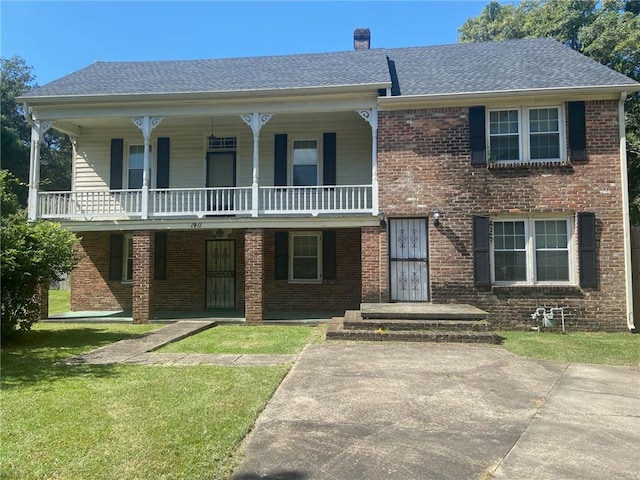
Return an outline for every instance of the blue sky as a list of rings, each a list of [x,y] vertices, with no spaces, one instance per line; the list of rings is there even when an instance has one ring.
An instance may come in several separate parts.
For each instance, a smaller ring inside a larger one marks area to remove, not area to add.
[[[462,0],[394,2],[381,1],[333,2],[165,1],[66,1],[23,1],[0,0],[1,30],[0,55],[6,59],[18,54],[32,67],[38,83],[42,85],[98,61],[168,60],[272,55],[352,50],[353,46],[353,30],[358,27],[370,27],[372,47],[397,47],[455,43],[457,39],[457,30],[467,18],[478,15],[487,1],[466,1]]]

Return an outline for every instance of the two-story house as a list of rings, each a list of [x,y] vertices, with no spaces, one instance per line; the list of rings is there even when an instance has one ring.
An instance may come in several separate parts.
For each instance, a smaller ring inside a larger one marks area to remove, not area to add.
[[[352,52],[188,61],[98,62],[21,96],[32,125],[32,143],[29,218],[57,220],[81,237],[78,249],[82,257],[71,281],[72,310],[131,310],[135,322],[148,322],[159,311],[239,310],[250,324],[292,312],[340,312],[358,308],[361,302],[469,303],[490,312],[492,323],[506,327],[528,325],[537,306],[562,306],[568,324],[578,329],[633,330],[625,139],[624,101],[640,84],[550,39],[541,39],[389,49],[370,49],[368,30],[357,29]],[[39,138],[50,127],[70,135],[74,148],[71,192],[39,191]]]

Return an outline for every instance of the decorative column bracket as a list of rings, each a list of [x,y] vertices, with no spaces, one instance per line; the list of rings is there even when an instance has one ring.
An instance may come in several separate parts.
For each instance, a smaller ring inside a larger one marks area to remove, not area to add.
[[[150,136],[153,129],[159,125],[163,119],[163,117],[154,117],[145,116],[141,117],[132,118],[132,122],[142,131],[144,142],[144,155],[143,178],[141,205],[142,215],[142,219],[148,219],[148,213],[149,188],[150,180]]]
[[[378,123],[378,111],[375,109],[360,110],[356,112],[370,125],[372,132],[372,205],[373,215],[378,215],[379,211],[378,198],[378,188],[377,165],[377,145]]]
[[[252,185],[252,216],[257,218],[259,209],[259,188],[258,184],[259,178],[259,134],[262,127],[272,118],[272,114],[254,112],[250,114],[241,114],[240,117],[252,130],[253,134],[253,162]]]
[[[44,135],[53,125],[54,121],[47,121],[33,120],[32,127],[30,151],[29,176],[28,212],[28,220],[35,221],[37,217],[37,198],[39,189],[40,177],[40,148]]]

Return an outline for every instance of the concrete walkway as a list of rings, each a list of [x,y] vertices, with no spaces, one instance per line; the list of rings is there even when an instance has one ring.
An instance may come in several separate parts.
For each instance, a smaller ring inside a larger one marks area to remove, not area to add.
[[[270,479],[292,480],[397,479],[454,480],[474,479],[547,480],[638,480],[640,473],[640,369],[550,362],[523,358],[492,346],[393,343],[369,344],[328,344],[307,346],[243,443],[243,460],[233,479],[237,480]]]
[[[294,362],[298,356],[294,355],[240,354],[198,354],[176,353],[150,353],[169,343],[173,342],[215,326],[216,321],[179,321],[145,334],[137,338],[124,340],[104,346],[85,354],[74,356],[59,363],[66,365],[83,365],[87,364],[98,365],[121,363],[143,365],[190,365],[201,364],[247,366],[258,366],[284,364]]]

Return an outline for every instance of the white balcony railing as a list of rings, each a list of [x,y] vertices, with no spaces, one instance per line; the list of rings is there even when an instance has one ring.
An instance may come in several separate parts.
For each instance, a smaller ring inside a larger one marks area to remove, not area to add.
[[[194,215],[200,217],[207,215],[231,215],[251,213],[252,204],[251,187],[224,187],[220,188],[163,189],[150,190],[150,204],[149,215],[155,217],[188,216]]]
[[[260,210],[266,214],[309,214],[316,215],[322,213],[340,214],[345,213],[372,213],[372,189],[370,185],[341,185],[339,186],[260,187]]]
[[[133,217],[141,215],[142,205],[142,192],[138,190],[113,190],[109,191],[88,191],[66,192],[38,192],[38,217],[50,219],[109,217]]]
[[[149,191],[148,210],[148,218],[190,217],[242,215],[290,215],[305,216],[323,214],[360,214],[373,213],[372,185],[339,185],[337,186],[297,187],[259,187],[256,209],[251,187],[190,188],[176,189],[153,189]],[[49,219],[89,220],[95,218],[138,219],[143,217],[142,190],[106,190],[102,191],[60,192],[38,192],[38,218]]]

